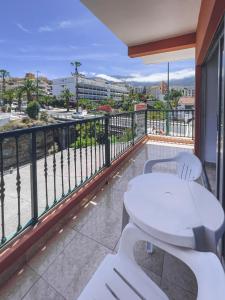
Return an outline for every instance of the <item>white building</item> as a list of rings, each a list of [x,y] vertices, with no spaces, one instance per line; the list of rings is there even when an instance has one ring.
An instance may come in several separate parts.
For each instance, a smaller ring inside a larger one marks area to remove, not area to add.
[[[188,97],[195,97],[195,89],[191,87],[190,88],[188,87],[184,87],[183,90],[183,96]]]
[[[110,83],[102,79],[98,78],[93,79],[91,78],[86,78],[83,76],[79,76],[78,81],[78,99],[87,99],[99,101],[109,99],[111,98],[118,101],[122,99],[123,96],[126,97],[128,96],[129,92],[128,88],[124,85],[114,83]],[[52,91],[53,95],[59,97],[63,90],[69,89],[71,93],[76,94],[76,82],[75,77],[68,77],[64,78],[54,79],[52,85]]]

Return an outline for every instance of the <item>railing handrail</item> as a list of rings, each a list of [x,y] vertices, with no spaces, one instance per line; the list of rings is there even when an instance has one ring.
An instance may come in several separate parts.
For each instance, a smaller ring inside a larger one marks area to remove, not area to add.
[[[135,113],[136,114],[142,113],[146,111],[147,110],[139,110],[141,111],[136,111],[116,113],[111,113],[103,116],[93,117],[85,119],[78,119],[74,120],[66,121],[50,124],[40,126],[40,125],[27,128],[17,129],[13,130],[9,130],[1,132],[0,133],[0,139],[9,137],[13,137],[29,133],[36,131],[52,129],[57,128],[61,128],[66,126],[70,126],[78,124],[85,123],[89,122],[91,120],[95,121],[105,119],[107,115],[108,116],[111,117],[124,116],[122,115],[127,116],[127,113],[131,115]],[[194,109],[149,109],[148,107],[147,111],[166,112],[193,112],[196,110]]]
[[[102,117],[96,117],[84,119],[67,121],[45,125],[40,126],[40,125],[27,128],[18,129],[7,131],[0,132],[0,139],[10,137],[14,137],[20,135],[31,133],[35,131],[39,131],[42,130],[44,131],[49,129],[60,128],[74,125],[84,123],[90,122],[90,120],[101,120],[105,119],[105,116],[100,116]]]

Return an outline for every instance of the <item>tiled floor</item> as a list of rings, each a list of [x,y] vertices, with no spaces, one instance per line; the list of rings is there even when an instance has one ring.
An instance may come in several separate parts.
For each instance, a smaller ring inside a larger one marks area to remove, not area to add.
[[[6,300],[23,299],[27,300],[70,299],[76,299],[95,271],[106,254],[116,252],[121,231],[123,198],[123,194],[126,189],[128,181],[135,176],[141,173],[145,160],[172,156],[181,151],[192,151],[191,148],[184,148],[172,145],[156,144],[147,144],[142,149],[110,182],[79,214],[74,216],[50,241],[43,246],[40,252],[35,255],[32,259],[28,260],[26,265],[11,279],[4,285],[0,291],[0,300]],[[145,250],[145,243],[141,242],[135,246],[135,257],[143,269],[157,284],[161,286],[171,299],[180,300],[191,300],[196,298],[196,282],[193,275],[186,265],[180,262],[175,258],[159,249],[156,249],[152,255],[148,255]],[[165,168],[161,167],[161,170],[168,171],[173,171],[173,166]]]

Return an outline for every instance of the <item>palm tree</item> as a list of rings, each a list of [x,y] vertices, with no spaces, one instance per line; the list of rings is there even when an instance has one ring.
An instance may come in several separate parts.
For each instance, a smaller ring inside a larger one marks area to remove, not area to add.
[[[74,72],[70,73],[73,75],[71,76],[75,76],[76,82],[75,89],[76,87],[75,97],[76,107],[77,113],[79,109],[79,104],[78,89],[78,79],[79,75],[78,68],[79,67],[82,65],[79,61],[74,61],[70,63],[72,64],[71,65],[75,68],[75,72],[73,73]]]
[[[19,87],[15,89],[15,95],[18,102],[18,108],[21,113],[22,98],[23,94],[24,94],[23,87]]]
[[[69,112],[69,108],[70,100],[74,95],[71,93],[69,89],[65,89],[61,94],[61,96],[65,102],[65,105],[67,109],[67,112]]]
[[[4,93],[6,89],[6,77],[9,77],[10,75],[10,74],[7,70],[1,69],[0,70],[0,78],[2,78],[2,93]]]
[[[28,103],[32,101],[33,99],[33,93],[35,93],[37,89],[37,88],[33,80],[29,79],[25,79],[22,88],[23,93],[25,93],[27,98],[27,101]]]
[[[13,89],[8,89],[10,90],[6,90],[4,93],[4,97],[9,105],[10,107],[10,112],[11,110],[12,103],[15,97],[15,90]]]

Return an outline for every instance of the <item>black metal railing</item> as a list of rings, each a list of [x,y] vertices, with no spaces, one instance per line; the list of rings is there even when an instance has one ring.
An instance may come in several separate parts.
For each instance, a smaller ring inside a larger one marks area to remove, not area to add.
[[[148,110],[147,123],[147,133],[157,135],[162,135],[178,137],[194,138],[194,122],[195,110]]]
[[[131,112],[107,115],[88,119],[70,121],[38,127],[23,129],[0,133],[0,205],[1,235],[0,248],[28,226],[36,224],[39,218],[61,201],[86,183],[103,169],[109,167],[113,161],[122,155],[125,151],[131,147],[147,134],[160,134],[193,138],[194,126],[194,111],[169,111],[148,110],[144,111]]]
[[[28,226],[33,225],[37,222],[39,218],[57,204],[79,188],[103,169],[109,167],[112,161],[116,159],[146,134],[144,127],[146,116],[145,110],[138,112],[131,112],[92,118],[90,119],[71,121],[39,127],[36,127],[0,133],[0,193],[1,215],[1,240],[0,247],[4,245]]]

